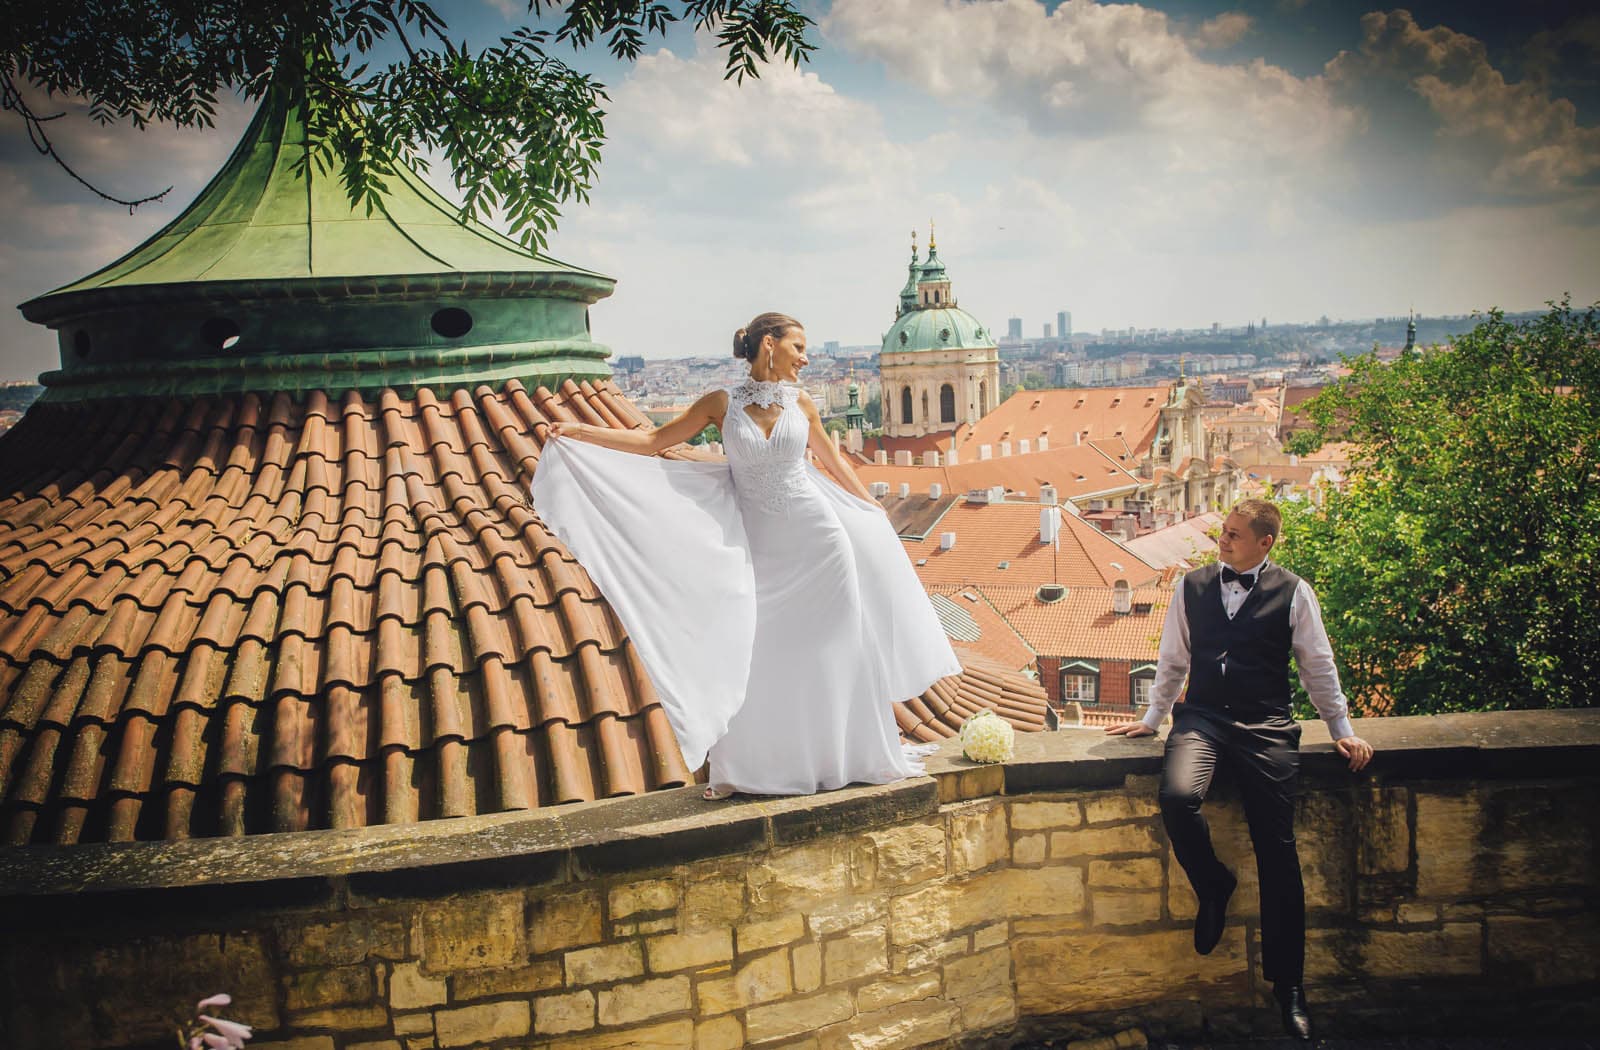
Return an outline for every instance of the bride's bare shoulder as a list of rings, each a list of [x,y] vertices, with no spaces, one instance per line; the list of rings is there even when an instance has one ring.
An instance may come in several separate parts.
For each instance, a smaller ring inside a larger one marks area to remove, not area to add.
[[[724,417],[729,403],[729,394],[725,388],[716,388],[705,393],[698,399],[694,407],[701,413],[719,421]]]

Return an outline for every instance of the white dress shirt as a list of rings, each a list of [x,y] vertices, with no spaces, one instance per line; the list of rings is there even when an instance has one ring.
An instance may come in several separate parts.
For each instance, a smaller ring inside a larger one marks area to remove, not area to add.
[[[1321,616],[1320,609],[1311,587],[1301,579],[1292,598],[1289,611],[1293,652],[1296,660],[1299,679],[1335,741],[1355,734],[1348,716],[1348,705],[1340,685],[1332,650]],[[1189,674],[1191,649],[1182,580],[1175,585],[1160,641],[1156,677],[1152,687],[1151,702],[1141,722],[1155,730],[1169,714]],[[1221,598],[1226,614],[1232,620],[1250,592],[1236,581],[1221,583]],[[1250,571],[1258,576],[1267,563],[1266,559]]]

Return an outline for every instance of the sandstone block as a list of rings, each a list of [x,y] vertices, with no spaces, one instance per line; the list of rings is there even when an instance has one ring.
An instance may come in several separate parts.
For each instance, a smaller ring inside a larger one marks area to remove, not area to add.
[[[557,894],[537,900],[532,907],[529,935],[533,953],[543,954],[596,943],[602,939],[601,922],[601,896],[598,890],[585,890],[576,892]]]
[[[421,943],[420,955],[423,969],[431,973],[478,968],[507,967],[519,961],[523,953],[524,901],[520,892],[476,895],[431,905],[422,910],[420,921]]]
[[[669,934],[649,939],[645,944],[650,970],[655,973],[666,973],[732,961],[733,955],[733,933],[728,927],[697,933]]]
[[[1082,812],[1078,802],[1013,802],[1011,806],[1011,827],[1018,830],[1043,830],[1078,827],[1083,821]]]
[[[540,996],[533,999],[533,1018],[534,1030],[541,1035],[556,1035],[585,1030],[595,1026],[596,1002],[593,991],[583,990],[577,992]]]
[[[1004,794],[1004,764],[983,764],[968,768],[936,774],[939,802],[945,804],[966,800],[985,798]]]
[[[402,1044],[397,1040],[384,1039],[373,1041],[359,1042],[346,1044],[345,1050],[403,1050]]]
[[[746,1015],[746,1037],[752,1042],[798,1035],[849,1018],[855,1010],[849,990],[838,989],[803,998],[750,1008]]]
[[[467,1046],[512,1037],[527,1035],[531,1027],[531,1013],[528,1001],[511,1000],[437,1011],[435,1017],[436,1033],[440,1047]]]
[[[1409,792],[1404,788],[1393,788],[1374,785],[1360,797],[1357,818],[1358,868],[1361,874],[1377,874],[1400,873],[1407,870],[1410,862],[1411,830],[1408,810]]]
[[[290,1014],[290,1026],[296,1028],[329,1028],[349,1032],[364,1031],[388,1027],[388,1016],[383,1007],[376,1004],[359,1005],[330,1007],[313,1010],[294,1012]]]
[[[698,1005],[702,1014],[710,1015],[723,1013],[784,997],[791,992],[790,964],[788,954],[782,949],[744,961],[729,977],[701,979],[697,986]]]
[[[558,988],[563,984],[563,966],[559,959],[545,959],[527,966],[501,970],[468,971],[455,976],[453,980],[456,998],[460,1000],[469,1000],[509,994],[531,994]]]
[[[891,973],[918,973],[936,966],[944,960],[968,954],[971,950],[970,937],[966,934],[942,941],[912,945],[892,953],[890,960]]]
[[[950,1004],[937,1001],[904,1003],[840,1022],[822,1029],[818,1034],[821,1050],[900,1050],[904,1048],[943,1044],[957,1033],[958,1010]]]
[[[983,869],[1006,858],[1009,846],[1005,806],[992,800],[968,805],[950,815],[950,842],[952,873],[959,875]]]
[[[1354,876],[1352,840],[1355,836],[1352,811],[1343,796],[1311,791],[1300,798],[1296,822],[1297,849],[1301,864],[1307,907],[1311,909],[1325,908],[1347,914],[1353,897]]]
[[[1401,903],[1395,909],[1394,915],[1395,921],[1402,925],[1432,925],[1440,921],[1441,915],[1440,909],[1437,905],[1425,904]]]
[[[746,877],[752,906],[768,913],[778,910],[802,910],[814,902],[862,892],[871,887],[876,875],[876,852],[870,839],[827,839],[804,846],[773,851],[764,865],[753,864]]]
[[[1479,835],[1483,822],[1481,804],[1475,791],[1460,795],[1446,795],[1424,790],[1416,795],[1416,830],[1417,897],[1424,899],[1449,899],[1471,895]]]
[[[367,966],[355,965],[300,973],[284,977],[285,1004],[291,1011],[359,1002],[372,998],[374,991],[373,973]]]
[[[866,833],[875,850],[877,885],[892,886],[923,881],[943,875],[945,868],[945,833],[941,822],[921,822]]]
[[[908,976],[888,978],[859,988],[856,993],[856,1003],[859,1013],[865,1014],[905,1002],[935,997],[940,994],[941,978],[938,972],[927,972]]]
[[[1433,977],[1470,976],[1483,973],[1482,930],[1477,923],[1451,923],[1438,928],[1401,931],[1362,929],[1309,930],[1307,938],[1307,977],[1313,979],[1350,979],[1350,961],[1355,959],[1359,977],[1409,980]]]
[[[369,958],[400,959],[406,958],[406,929],[401,920],[370,915],[358,915],[347,919],[321,923],[286,923],[279,928],[278,935],[288,961],[295,966],[333,966],[363,962]]]
[[[1091,889],[1158,890],[1162,887],[1163,868],[1159,857],[1137,857],[1117,860],[1091,860],[1088,869],[1088,884]]]
[[[747,954],[782,945],[793,943],[805,935],[805,916],[798,912],[792,912],[773,919],[749,923],[737,928],[735,936],[736,948],[740,954]]]
[[[1029,916],[1069,914],[1084,908],[1083,871],[1068,866],[1031,869],[1003,869],[975,877],[963,883],[938,884],[895,898],[891,903],[890,933],[893,943],[900,945],[947,938],[950,933],[976,925],[987,925],[1000,915]]]
[[[951,960],[944,966],[944,988],[947,999],[960,999],[998,990],[1010,991],[1012,958],[1009,947],[998,947],[975,955]]]
[[[1208,957],[1194,954],[1190,930],[1175,930],[1126,935],[1107,934],[1096,929],[1059,935],[1018,937],[1011,942],[1019,1009],[1024,1015],[1113,1009],[1143,1004],[1153,1000],[1200,999],[1217,1006],[1244,1005],[1251,1001],[1245,940],[1242,925],[1230,924],[1217,948]],[[1093,974],[1093,980],[1063,980],[1063,975]]]
[[[434,1030],[432,1013],[422,1012],[420,1013],[396,1014],[393,1020],[393,1031],[400,1036],[414,1036],[426,1033],[430,1038]]]
[[[391,1007],[397,1010],[416,1009],[443,1004],[448,999],[446,981],[442,978],[431,978],[423,975],[417,962],[397,963],[391,971],[389,979],[389,1000]]]
[[[1050,834],[1049,856],[1058,859],[1121,854],[1154,854],[1160,849],[1153,824],[1122,824],[1065,831],[1055,831]]]
[[[331,1037],[323,1035],[315,1035],[265,1043],[251,1043],[252,1047],[256,1050],[334,1050],[334,1043]]]
[[[824,964],[824,979],[827,984],[837,984],[884,971],[888,968],[886,928],[881,924],[853,930],[842,936],[825,941],[823,946]]]
[[[1032,865],[1042,863],[1046,857],[1047,836],[1042,833],[1020,835],[1012,845],[1012,862],[1019,865]]]
[[[609,894],[609,917],[614,921],[645,913],[654,913],[677,910],[679,903],[678,883],[670,880],[644,880],[614,887]]]
[[[816,990],[822,984],[822,958],[821,945],[815,942],[797,945],[791,949],[793,980],[794,991],[802,994]]]
[[[1092,895],[1091,915],[1093,924],[1111,926],[1135,925],[1142,923],[1159,921],[1161,917],[1161,894],[1159,890],[1149,891],[1095,890]]]
[[[566,985],[575,986],[614,981],[640,976],[644,971],[643,953],[638,941],[623,942],[568,951],[564,957]]]
[[[1006,922],[1002,921],[975,931],[973,935],[973,950],[977,952],[1006,943],[1009,936],[1009,931]]]
[[[1083,801],[1085,821],[1090,825],[1152,819],[1160,815],[1155,794],[1132,794],[1124,792],[1090,796]]]
[[[746,877],[742,868],[732,872],[710,875],[703,873],[688,880],[683,893],[683,902],[680,912],[685,932],[713,927],[734,925],[743,919],[746,908]]]
[[[723,1016],[701,1022],[694,1027],[694,1050],[738,1050],[745,1045],[743,1024],[737,1017]]]
[[[1495,973],[1509,979],[1508,987],[1539,988],[1592,984],[1600,980],[1600,916],[1591,910],[1581,914],[1553,917],[1490,916],[1487,920],[1488,955]]]
[[[666,1014],[689,1010],[692,1006],[689,977],[682,975],[614,986],[616,987],[598,992],[598,1017],[601,1025],[631,1024]]]
[[[885,896],[875,896],[846,898],[818,905],[809,912],[808,921],[811,932],[817,936],[825,936],[866,924],[883,920],[887,917],[888,901]]]
[[[634,1027],[579,1036],[567,1036],[553,1043],[541,1045],[549,1050],[694,1050],[695,1021],[686,1018],[644,1027]]]

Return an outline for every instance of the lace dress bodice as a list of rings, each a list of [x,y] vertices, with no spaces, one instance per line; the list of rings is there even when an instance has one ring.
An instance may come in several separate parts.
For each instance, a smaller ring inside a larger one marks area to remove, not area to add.
[[[792,497],[809,485],[804,455],[809,433],[803,415],[796,407],[800,387],[789,383],[748,380],[727,389],[729,401],[722,429],[723,441],[732,474],[741,499],[768,513],[781,514],[787,510]],[[782,409],[769,434],[764,434],[760,426],[745,409],[752,404],[762,408],[780,404]]]

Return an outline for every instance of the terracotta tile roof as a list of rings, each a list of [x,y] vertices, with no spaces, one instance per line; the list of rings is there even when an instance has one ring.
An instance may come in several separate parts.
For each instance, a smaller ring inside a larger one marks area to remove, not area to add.
[[[1074,658],[1154,661],[1157,657],[1161,630],[1172,591],[1166,587],[1138,587],[1132,593],[1133,612],[1119,615],[1113,611],[1113,589],[1105,586],[1070,586],[1062,600],[1052,603],[1041,602],[1032,587],[985,585],[982,592],[1031,647],[1041,655]]]
[[[958,448],[962,436],[968,428],[967,424],[960,424],[954,432],[935,433],[918,436],[891,437],[887,436],[864,437],[862,452],[850,455],[855,462],[870,464],[874,461],[875,453],[880,450],[885,451],[891,464],[897,451],[909,451],[919,463],[924,453],[931,451],[945,453],[949,449],[952,436],[957,440]]]
[[[965,719],[985,708],[991,709],[1021,731],[1042,731],[1056,728],[1056,721],[1043,686],[960,644],[953,646],[965,670],[961,676],[942,679],[920,697],[895,706],[895,715],[903,737],[920,742],[933,742],[957,735]]]
[[[896,491],[901,483],[910,483],[913,493],[927,494],[930,484],[939,483],[947,494],[999,486],[1037,498],[1041,484],[1055,484],[1060,499],[1072,499],[1135,488],[1143,482],[1120,464],[1096,448],[1086,445],[1049,449],[1045,451],[980,460],[963,460],[954,466],[925,467],[866,464],[854,467],[859,477],[866,483],[885,481]]]
[[[617,428],[649,425],[614,385],[566,382],[557,393],[516,384],[435,394],[324,395],[37,405],[0,443],[0,840],[16,843],[176,838],[371,825],[549,805],[678,786],[692,779],[634,648],[583,570],[545,528],[525,496],[547,419],[577,419]],[[952,710],[984,702],[1030,711],[1032,683],[984,664],[903,705],[901,722],[942,737]]]
[[[923,540],[906,539],[906,548],[925,587],[946,584],[1015,584],[1033,587],[1046,583],[1109,585],[1120,577],[1137,586],[1155,578],[1160,570],[1090,524],[1063,511],[1058,552],[1040,540],[1040,503],[1019,501],[985,505],[963,501],[950,509],[932,532]],[[955,546],[948,550],[940,550],[940,536],[947,531],[956,533]]]
[[[1163,567],[1180,567],[1186,569],[1194,566],[1200,556],[1209,553],[1215,555],[1216,542],[1212,534],[1219,526],[1225,516],[1218,512],[1206,512],[1132,539],[1125,544],[1151,564]]]
[[[958,446],[963,458],[976,454],[976,448],[984,443],[996,446],[1004,439],[1014,443],[1024,438],[1034,442],[1043,433],[1052,448],[1074,445],[1076,435],[1085,431],[1084,442],[1123,438],[1140,457],[1147,452],[1155,437],[1160,410],[1169,397],[1172,383],[1143,387],[1100,387],[1018,391],[975,424]]]
[[[940,585],[927,588],[953,643],[977,652],[1003,667],[1018,672],[1036,669],[1037,654],[993,606],[980,588],[951,585]]]

